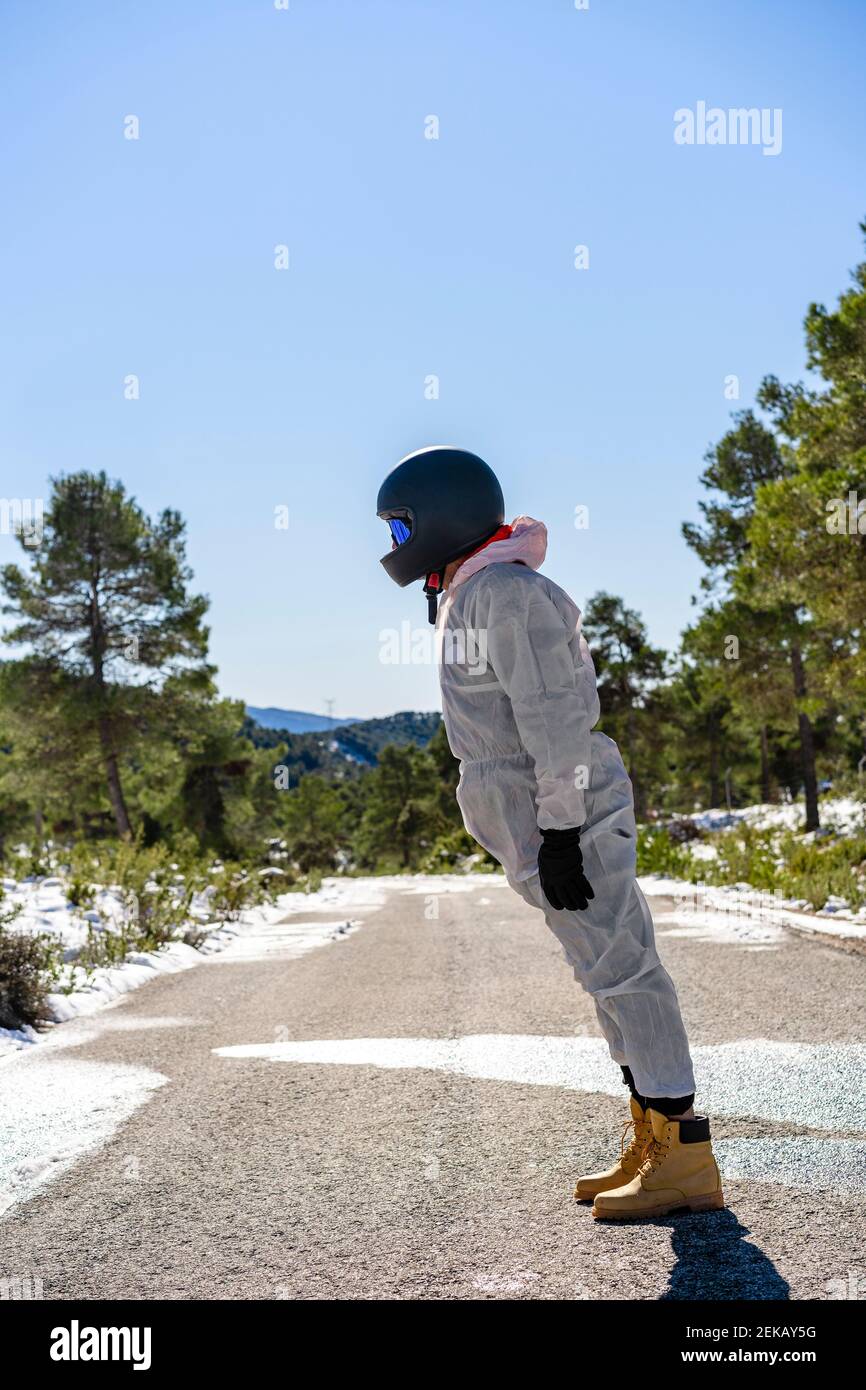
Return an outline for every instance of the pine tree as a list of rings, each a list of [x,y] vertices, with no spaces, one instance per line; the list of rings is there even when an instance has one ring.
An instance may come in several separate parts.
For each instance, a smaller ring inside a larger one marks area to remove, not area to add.
[[[808,654],[813,642],[813,623],[810,614],[800,602],[776,601],[753,582],[753,527],[758,498],[790,477],[796,465],[775,435],[750,409],[737,414],[734,426],[708,454],[701,482],[715,496],[699,504],[705,520],[703,528],[687,522],[682,529],[687,543],[696,551],[709,570],[701,585],[708,593],[723,587],[725,599],[736,596],[741,628],[732,632],[749,651],[749,642],[759,632],[767,646],[767,657],[784,650],[799,735],[806,810],[806,829],[816,829],[819,824],[818,795],[813,717],[809,705]],[[752,669],[761,656],[752,652]]]
[[[658,769],[651,769],[658,740],[648,735],[654,688],[662,681],[665,671],[665,652],[650,644],[645,626],[639,614],[626,606],[621,598],[600,591],[589,600],[583,618],[583,626],[596,669],[602,728],[618,743],[633,786],[636,813],[640,819],[646,811],[651,770],[657,775]]]
[[[97,747],[104,783],[118,835],[128,839],[132,830],[121,778],[121,763],[143,733],[168,728],[188,709],[190,699],[212,692],[212,669],[206,664],[207,630],[202,624],[208,600],[186,593],[191,574],[185,560],[184,524],[178,513],[168,509],[152,522],[119,482],[109,481],[105,474],[81,472],[53,480],[39,548],[32,548],[32,537],[18,536],[31,562],[28,572],[9,564],[0,572],[0,583],[7,599],[2,611],[18,621],[3,641],[31,649],[18,665],[19,689],[30,689],[31,708],[19,707],[19,716],[36,718],[51,709],[82,744]],[[63,701],[57,701],[58,684],[63,688]]]

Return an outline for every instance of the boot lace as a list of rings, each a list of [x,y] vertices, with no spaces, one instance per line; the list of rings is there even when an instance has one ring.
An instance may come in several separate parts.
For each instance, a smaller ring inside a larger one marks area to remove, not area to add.
[[[651,1173],[659,1167],[666,1157],[670,1147],[669,1140],[659,1141],[651,1131],[643,1153],[640,1171],[644,1173]]]
[[[652,1137],[652,1127],[647,1125],[645,1121],[636,1122],[633,1118],[624,1123],[621,1141],[621,1159],[632,1157],[641,1160]],[[627,1146],[626,1139],[630,1130],[634,1132]],[[639,1122],[641,1129],[637,1128]],[[640,1130],[644,1130],[643,1135]]]

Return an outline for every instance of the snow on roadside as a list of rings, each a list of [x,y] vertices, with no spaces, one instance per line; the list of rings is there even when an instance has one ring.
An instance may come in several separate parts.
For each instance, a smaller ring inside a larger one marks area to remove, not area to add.
[[[11,926],[11,930],[51,935],[63,948],[73,989],[49,992],[48,999],[52,1022],[61,1023],[96,1012],[108,1003],[163,974],[189,969],[230,945],[236,938],[277,923],[289,913],[303,911],[316,895],[285,894],[273,903],[244,910],[237,921],[215,922],[198,948],[177,939],[156,951],[131,953],[122,963],[86,972],[74,964],[76,954],[86,940],[89,921],[112,925],[122,920],[120,898],[103,888],[96,895],[94,908],[83,912],[69,904],[60,878],[37,880],[3,880],[3,906],[21,906],[21,911]],[[46,1035],[29,1027],[16,1030],[0,1028],[0,1058],[40,1041]],[[191,926],[202,925],[193,918]]]
[[[168,1080],[164,1075],[147,1068],[115,1063],[69,1061],[55,1056],[55,1049],[39,1048],[18,1059],[14,1067],[2,1067],[0,1077],[0,1216],[15,1203],[29,1199],[43,1184],[70,1168],[81,1156],[102,1146],[128,1117]]]
[[[662,875],[648,875],[638,880],[647,895],[673,895],[680,904],[676,915],[690,935],[697,935],[700,925],[712,931],[711,914],[724,914],[730,922],[757,919],[767,934],[765,940],[773,940],[773,930],[788,926],[800,931],[849,939],[866,939],[866,906],[855,909],[845,899],[831,895],[817,912],[807,900],[788,898],[781,892],[769,893],[746,884],[711,886],[667,878]],[[741,826],[758,830],[801,831],[804,819],[804,806],[800,800],[780,804],[760,803],[732,810],[714,808],[680,817],[711,837]],[[850,836],[866,833],[866,803],[853,797],[825,797],[820,800],[821,830],[802,836],[805,843],[824,835]],[[685,846],[691,859],[698,863],[718,859],[719,848],[712,839],[692,840]],[[720,918],[718,926],[723,937],[727,931]],[[694,914],[703,913],[706,920],[700,924]],[[733,935],[745,935],[740,924]]]
[[[470,892],[482,886],[491,888],[507,886],[504,874],[500,872],[478,873],[422,873],[360,877],[336,877],[324,878],[320,891],[307,894],[286,895],[285,901],[300,900],[300,911],[340,908],[377,908],[384,905],[388,893],[400,891],[408,895],[429,894],[433,895]]]
[[[675,912],[664,919],[667,923],[673,919],[685,929],[684,933],[705,939],[730,940],[742,940],[753,944],[777,942],[781,937],[781,928],[788,927],[812,934],[866,941],[866,924],[861,913],[854,917],[844,915],[844,911],[831,912],[825,907],[821,914],[803,911],[803,902],[785,899],[781,893],[771,893],[743,884],[732,886],[713,886],[665,877],[661,874],[640,876],[637,882],[646,897],[669,896],[675,900]]]
[[[803,802],[798,800],[787,803],[759,803],[731,810],[716,808],[690,814],[680,818],[690,821],[700,829],[711,832],[728,829],[744,824],[756,829],[787,829],[796,831],[803,825],[805,814]],[[820,813],[822,825],[841,834],[850,834],[866,829],[866,803],[851,797],[828,797],[820,800]]]
[[[86,940],[88,922],[120,923],[123,908],[118,896],[105,889],[98,890],[93,908],[82,912],[68,903],[62,879],[23,880],[3,879],[3,906],[21,906],[12,930],[34,933],[47,932],[62,945],[77,987],[68,992],[54,991],[47,996],[54,1024],[90,1015],[114,1000],[163,974],[189,969],[213,957],[229,963],[278,958],[292,958],[341,939],[363,923],[356,914],[381,909],[389,892],[437,895],[505,884],[504,874],[423,874],[358,878],[340,877],[326,878],[318,891],[286,893],[270,904],[245,910],[237,920],[214,924],[198,947],[176,940],[157,951],[132,953],[118,966],[97,968],[87,974],[74,966],[74,957]],[[0,1028],[0,1060],[40,1041],[47,1035],[27,1027],[15,1030]],[[290,920],[325,912],[339,915],[328,920],[303,922]],[[200,917],[204,905],[193,903],[194,913]]]
[[[343,938],[363,924],[364,916],[384,906],[389,893],[420,894],[462,893],[506,883],[502,874],[457,874],[325,879],[317,892],[284,894],[272,905],[249,910],[237,921],[216,926],[197,949],[176,941],[159,952],[139,954],[114,969],[95,972],[90,989],[53,997],[56,1013],[68,1026],[38,1034],[32,1029],[0,1030],[0,1214],[33,1196],[45,1184],[71,1168],[81,1157],[102,1147],[140,1106],[147,1103],[168,1078],[150,1068],[80,1060],[75,1050],[105,1030],[131,1028],[168,1028],[189,1025],[195,1020],[170,1017],[116,1017],[107,1006],[161,972],[180,970],[202,963],[213,965],[292,958]],[[61,883],[37,884],[7,886],[6,903],[14,891],[26,907],[22,915],[30,931],[50,931],[72,947],[81,929],[61,892]],[[101,1018],[90,1023],[88,1017],[105,1008]]]
[[[236,936],[213,962],[230,964],[242,961],[292,958],[347,935],[364,922],[356,914],[375,911],[383,906],[389,894],[434,896],[470,892],[481,886],[506,886],[504,875],[486,874],[456,874],[444,875],[414,874],[414,875],[360,878],[331,878],[324,880],[321,889],[314,893],[287,895],[282,901],[287,909],[277,921],[251,926]],[[293,919],[299,914],[314,913],[340,913],[339,917],[299,923]]]

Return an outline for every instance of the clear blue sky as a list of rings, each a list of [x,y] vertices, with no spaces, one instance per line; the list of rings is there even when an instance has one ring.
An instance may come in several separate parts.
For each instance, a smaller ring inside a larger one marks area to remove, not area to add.
[[[562,0],[293,0],[287,13],[265,0],[148,0],[147,5],[81,0],[50,7],[3,0],[2,313],[0,320],[0,496],[45,496],[49,475],[85,467],[119,476],[149,511],[172,504],[186,516],[197,587],[211,597],[212,651],[226,695],[316,711],[333,695],[339,715],[437,706],[435,671],[422,665],[382,665],[380,630],[426,619],[420,591],[396,589],[377,564],[388,538],[373,512],[379,481],[404,452],[431,442],[457,443],[483,454],[502,477],[509,512],[537,515],[551,528],[547,571],[582,603],[601,587],[619,593],[645,615],[653,641],[671,647],[688,619],[699,568],[680,538],[680,521],[695,516],[702,454],[728,423],[724,376],[737,373],[745,406],[763,374],[803,375],[802,316],[810,300],[833,301],[861,253],[866,137],[866,7],[858,0],[730,0],[724,5],[593,0],[587,13]],[[776,158],[755,147],[677,147],[673,111],[697,103],[783,108],[783,150]],[[572,269],[574,244],[590,246],[590,271]],[[573,529],[574,505],[590,505],[590,531]],[[290,246],[290,270],[273,269],[275,244]],[[141,400],[123,400],[128,373],[141,377]],[[427,373],[441,377],[440,400],[423,399]],[[274,507],[290,507],[289,531],[273,528]],[[140,140],[123,139],[123,119],[140,118]],[[440,140],[424,139],[424,118],[439,117]],[[0,536],[0,561],[18,554],[12,538]]]

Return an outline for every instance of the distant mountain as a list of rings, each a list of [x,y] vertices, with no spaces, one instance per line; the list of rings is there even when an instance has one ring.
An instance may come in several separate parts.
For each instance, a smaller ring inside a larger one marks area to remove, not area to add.
[[[335,718],[307,712],[271,707],[264,708],[247,706],[247,715],[261,727],[287,731],[293,733],[304,733],[328,731],[344,725],[358,723],[357,718]]]
[[[442,717],[437,713],[404,711],[393,715],[361,721],[332,721],[328,728],[296,732],[286,729],[282,723],[279,728],[268,727],[251,717],[253,712],[250,707],[241,732],[257,748],[283,748],[282,762],[288,766],[293,780],[312,772],[329,777],[356,776],[366,768],[375,767],[382,748],[390,744],[400,746],[411,744],[424,748],[435,733]],[[280,710],[265,710],[260,713],[279,715],[281,721],[296,712]]]
[[[359,721],[335,734],[332,745],[346,757],[365,763],[375,764],[379,752],[387,745],[403,746],[412,743],[423,748],[434,735],[441,719],[440,713],[407,711],[388,716]]]

